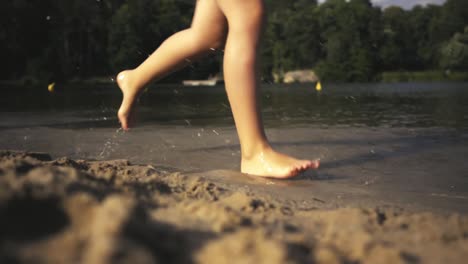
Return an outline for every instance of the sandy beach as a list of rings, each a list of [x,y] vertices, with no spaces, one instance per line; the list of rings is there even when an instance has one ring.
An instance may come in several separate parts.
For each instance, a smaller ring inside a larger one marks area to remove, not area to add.
[[[457,213],[439,214],[428,212],[407,212],[404,208],[387,206],[377,207],[346,207],[330,209],[326,202],[316,198],[301,201],[286,199],[256,190],[255,184],[219,184],[210,176],[180,173],[149,165],[134,165],[126,160],[94,161],[63,158],[52,159],[49,154],[0,151],[0,263],[7,263],[379,263],[464,263],[468,255],[468,217]],[[263,179],[262,186],[269,185]]]

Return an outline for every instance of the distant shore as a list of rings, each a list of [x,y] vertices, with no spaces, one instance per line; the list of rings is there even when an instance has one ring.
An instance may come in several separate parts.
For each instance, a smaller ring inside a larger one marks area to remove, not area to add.
[[[380,73],[377,82],[383,83],[404,82],[468,82],[468,72],[454,71],[450,72],[450,71],[445,72],[441,71],[390,71]],[[96,76],[98,77],[80,78],[74,78],[70,80],[62,81],[62,83],[73,84],[102,85],[111,84],[115,83],[115,81],[112,77],[106,76]],[[22,86],[26,86],[30,85],[34,86],[39,85],[47,85],[49,81],[42,80],[32,77],[24,77],[17,80],[0,80],[0,85]],[[294,75],[302,70],[297,71],[292,71],[293,75],[293,79],[288,75],[286,79],[282,80],[281,78],[276,77],[276,82],[288,84],[289,83],[309,83],[321,79],[317,76],[310,77],[308,75],[303,78]],[[164,79],[161,83],[165,85],[182,85],[185,80],[164,82]]]
[[[407,71],[398,71],[396,72],[385,72],[381,73],[381,82],[387,83],[390,82],[439,82],[443,81],[452,82],[464,82],[468,81],[468,72],[452,72],[446,71],[448,72],[438,71],[413,71],[415,72]]]

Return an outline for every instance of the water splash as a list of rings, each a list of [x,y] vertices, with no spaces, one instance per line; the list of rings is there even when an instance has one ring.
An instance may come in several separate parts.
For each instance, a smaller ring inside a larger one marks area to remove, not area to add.
[[[117,141],[118,138],[122,135],[123,135],[124,131],[121,127],[114,132],[114,133],[104,144],[104,146],[98,157],[102,159],[107,158],[113,153],[115,152],[116,148],[119,144]]]
[[[195,68],[193,64],[192,60],[191,60],[187,58],[186,57],[185,62],[188,64],[186,65],[193,69]]]

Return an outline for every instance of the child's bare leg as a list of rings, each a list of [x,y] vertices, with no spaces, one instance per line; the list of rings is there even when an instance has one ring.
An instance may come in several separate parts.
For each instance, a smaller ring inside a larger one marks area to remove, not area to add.
[[[192,24],[190,28],[179,32],[173,35],[163,42],[160,47],[139,66],[135,69],[122,71],[117,77],[117,82],[123,93],[123,100],[118,113],[119,120],[123,129],[127,130],[132,125],[133,119],[134,105],[138,97],[144,86],[154,80],[160,79],[173,71],[186,65],[188,60],[192,61],[209,52],[213,48],[218,48],[225,42],[226,30],[226,21],[224,16],[214,0],[198,0]]]
[[[263,0],[217,0],[228,21],[229,31],[225,48],[224,65],[224,75],[227,91],[240,141],[242,154],[241,167],[242,172],[254,175],[270,177],[285,178],[294,176],[303,170],[319,167],[318,161],[299,160],[277,152],[272,149],[265,135],[258,103],[259,83],[257,71],[258,61],[257,57],[264,15]]]

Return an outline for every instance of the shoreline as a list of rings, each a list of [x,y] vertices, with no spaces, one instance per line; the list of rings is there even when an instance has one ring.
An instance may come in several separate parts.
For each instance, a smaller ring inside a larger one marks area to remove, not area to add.
[[[181,173],[150,165],[134,165],[126,160],[94,161],[65,158],[52,159],[50,154],[0,151],[0,238],[0,261],[32,262],[125,263],[129,262],[148,263],[311,263],[463,263],[468,256],[468,216],[454,213],[443,215],[432,212],[407,212],[405,208],[389,207],[331,206],[321,199],[297,200],[277,196],[269,191],[268,181],[258,180],[257,185],[267,191],[263,192],[244,182],[238,185],[226,184],[216,180],[217,171],[210,175]]]
[[[402,83],[417,83],[448,82],[461,83],[468,82],[468,73],[464,71],[445,72],[440,70],[429,70],[425,71],[387,71],[377,74],[378,78],[374,81],[366,82],[363,83],[379,83],[383,84]],[[113,76],[114,75],[110,74],[105,76],[98,76],[86,78],[72,78],[74,79],[60,81],[61,84],[72,85],[108,85],[116,83]],[[31,77],[25,76],[17,80],[0,80],[0,85],[23,86],[41,86],[50,84],[45,81]],[[316,83],[316,81],[294,81],[294,78],[288,78],[292,80],[285,82],[273,82],[278,84],[287,85],[302,83],[306,84],[311,83]],[[183,85],[183,81],[190,81],[181,79],[180,81],[176,82],[158,82],[159,85]],[[308,72],[304,68],[303,70],[291,71],[287,73],[304,72]],[[305,80],[316,80],[309,78],[309,79],[305,78]],[[207,79],[202,81],[209,81],[213,79]],[[325,83],[334,83],[332,82],[326,81]],[[316,77],[318,81],[321,78]],[[349,82],[352,83],[360,83],[358,82]],[[207,86],[212,86],[211,84]]]

